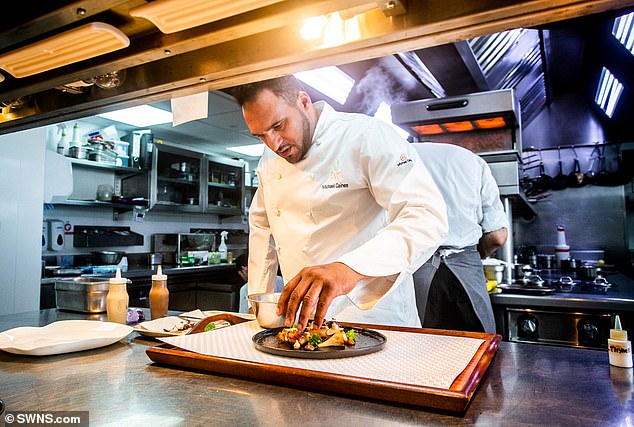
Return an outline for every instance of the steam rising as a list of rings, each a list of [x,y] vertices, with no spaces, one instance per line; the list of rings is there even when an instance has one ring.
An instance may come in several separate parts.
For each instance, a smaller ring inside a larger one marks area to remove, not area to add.
[[[370,115],[374,115],[382,101],[389,105],[407,100],[407,92],[402,86],[383,65],[376,65],[369,69],[360,81],[356,84],[352,94],[359,104],[358,111]]]

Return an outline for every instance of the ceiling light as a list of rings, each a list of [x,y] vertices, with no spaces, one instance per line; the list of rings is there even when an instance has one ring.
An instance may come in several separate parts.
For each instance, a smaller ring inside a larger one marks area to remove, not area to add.
[[[172,122],[172,113],[164,110],[147,105],[143,105],[110,112],[101,114],[97,116],[138,127],[143,127],[150,126]]]
[[[281,0],[191,0],[184,2],[180,0],[157,0],[129,10],[130,16],[141,17],[149,20],[164,33],[169,34],[223,19],[277,3]]]
[[[318,39],[322,36],[324,28],[328,21],[326,17],[322,15],[316,17],[312,17],[305,20],[300,31],[301,37],[305,40],[314,40]]]
[[[409,135],[409,133],[403,129],[395,125],[392,120],[391,107],[387,104],[385,102],[381,102],[374,116],[379,119],[392,126],[397,132],[401,136],[406,139]]]
[[[113,26],[98,22],[84,25],[24,47],[0,56],[0,67],[15,77],[20,78],[29,76],[94,57],[129,46],[130,41],[125,34]]]
[[[264,143],[260,143],[256,144],[246,145],[243,146],[227,147],[227,149],[236,152],[249,156],[256,157],[260,157],[263,155],[264,147]]]
[[[615,20],[612,31],[613,36],[623,44],[627,50],[631,52],[634,56],[634,12],[618,17]]]
[[[344,105],[351,90],[355,82],[355,80],[336,66],[327,66],[329,67],[320,68],[308,71],[295,73],[294,76],[303,82],[317,90],[340,104]]]
[[[611,118],[618,102],[621,94],[623,90],[623,86],[607,68],[603,67],[596,94],[595,99],[596,104],[604,111],[607,116]]]

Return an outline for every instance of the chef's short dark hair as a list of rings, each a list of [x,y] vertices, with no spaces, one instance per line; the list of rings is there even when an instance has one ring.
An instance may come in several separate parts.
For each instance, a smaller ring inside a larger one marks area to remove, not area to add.
[[[241,106],[256,99],[260,92],[267,89],[283,99],[290,105],[294,105],[297,99],[298,92],[306,90],[298,79],[292,75],[282,77],[246,84],[229,89],[229,91],[235,98],[239,105]]]

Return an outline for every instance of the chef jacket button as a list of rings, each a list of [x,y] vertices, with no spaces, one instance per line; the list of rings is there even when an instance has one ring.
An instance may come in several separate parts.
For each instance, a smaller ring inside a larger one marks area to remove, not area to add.
[[[277,209],[274,211],[275,215],[279,217],[281,213],[280,209]]]
[[[318,146],[321,145],[321,141],[319,140],[318,140],[314,143]]]
[[[308,248],[304,247],[303,249],[302,247],[302,253],[306,254],[308,252]]]
[[[282,174],[280,173],[278,173],[276,177],[277,177],[278,180],[281,180],[282,178]]]
[[[305,214],[306,217],[310,217],[311,216],[311,212],[310,211],[306,211]]]

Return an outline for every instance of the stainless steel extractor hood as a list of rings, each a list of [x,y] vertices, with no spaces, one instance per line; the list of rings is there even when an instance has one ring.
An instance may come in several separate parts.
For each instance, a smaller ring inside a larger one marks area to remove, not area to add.
[[[522,148],[521,135],[521,115],[519,103],[512,89],[507,89],[436,99],[419,100],[392,105],[392,116],[394,123],[406,129],[411,135],[410,139],[420,142],[432,142],[449,143],[467,148],[483,157],[489,164],[503,196],[514,195],[523,195],[520,186],[519,165]]]
[[[427,99],[396,104],[392,106],[392,115],[394,123],[406,129],[416,141],[424,141],[447,142],[463,146],[479,154],[505,152],[521,154],[521,118],[519,104],[512,89],[476,93],[439,99]]]

